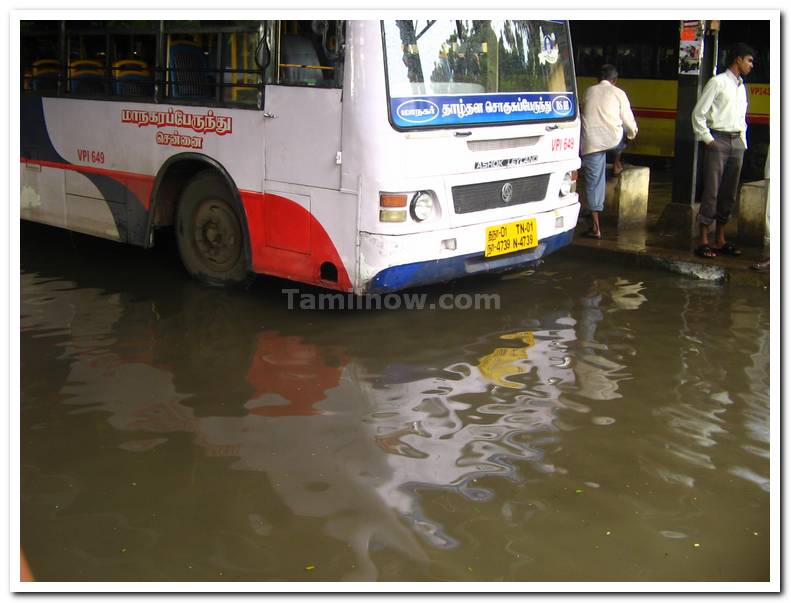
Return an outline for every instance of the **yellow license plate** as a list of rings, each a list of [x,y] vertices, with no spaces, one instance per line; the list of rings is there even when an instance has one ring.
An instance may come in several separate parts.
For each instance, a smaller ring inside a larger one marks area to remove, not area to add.
[[[485,257],[491,257],[533,248],[538,245],[536,218],[532,218],[486,228]]]

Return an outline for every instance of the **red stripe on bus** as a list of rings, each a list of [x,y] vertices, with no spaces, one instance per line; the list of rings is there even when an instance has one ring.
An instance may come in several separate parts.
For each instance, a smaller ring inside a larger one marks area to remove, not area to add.
[[[130,190],[139,200],[147,211],[150,206],[151,194],[153,189],[155,178],[152,176],[97,167],[93,166],[77,165],[51,161],[35,160],[27,158],[22,158],[21,162],[27,164],[37,165],[45,167],[75,171],[81,173],[90,173],[108,176]]]
[[[345,267],[330,237],[312,214],[297,203],[281,196],[250,191],[240,191],[243,205],[246,212],[254,271],[344,291],[352,291],[352,285]],[[133,192],[148,211],[155,178],[151,176],[90,166],[76,165],[50,161],[21,158],[21,163],[66,170],[104,175],[115,180]],[[332,263],[337,269],[337,282],[321,280],[321,265],[326,262]],[[304,225],[301,230],[294,225]]]
[[[279,195],[242,190],[240,194],[247,218],[253,270],[258,273],[267,274],[347,292],[352,291],[352,285],[344,264],[331,239],[319,221],[306,209],[297,203]],[[337,282],[321,280],[321,265],[328,262],[337,268]]]

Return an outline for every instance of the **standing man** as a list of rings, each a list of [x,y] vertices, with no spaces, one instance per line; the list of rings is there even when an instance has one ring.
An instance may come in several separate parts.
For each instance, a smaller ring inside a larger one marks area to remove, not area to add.
[[[592,216],[592,228],[584,235],[599,240],[601,236],[599,213],[603,210],[605,197],[606,185],[605,173],[607,152],[621,147],[625,132],[627,140],[633,140],[637,134],[637,125],[625,92],[615,86],[618,75],[616,67],[610,64],[604,64],[600,72],[599,83],[589,88],[585,94],[581,112],[582,124],[581,152],[582,166],[587,203]]]
[[[727,70],[711,79],[706,85],[692,112],[692,126],[696,139],[706,144],[703,166],[703,190],[698,218],[701,238],[694,254],[706,258],[712,258],[719,254],[740,256],[741,252],[735,245],[726,242],[724,228],[730,217],[732,207],[737,195],[744,154],[747,145],[746,134],[747,91],[743,78],[752,71],[754,50],[744,43],[736,43],[730,51]],[[709,233],[712,223],[716,223],[715,244],[710,246]]]

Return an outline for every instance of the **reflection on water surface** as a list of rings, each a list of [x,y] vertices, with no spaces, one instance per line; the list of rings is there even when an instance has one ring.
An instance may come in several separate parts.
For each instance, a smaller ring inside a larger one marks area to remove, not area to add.
[[[22,545],[40,580],[767,580],[769,552],[769,303],[763,291],[703,284],[666,275],[556,258],[529,274],[463,282],[428,292],[495,292],[502,298],[500,311],[287,311],[281,281],[261,279],[247,292],[204,289],[188,279],[169,255],[125,248],[32,226],[23,230],[21,289],[21,381]]]

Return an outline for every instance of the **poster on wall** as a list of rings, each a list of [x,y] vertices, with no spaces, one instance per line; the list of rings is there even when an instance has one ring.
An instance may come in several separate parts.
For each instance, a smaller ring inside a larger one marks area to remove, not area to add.
[[[697,20],[695,21],[683,20],[681,23],[679,57],[679,74],[686,75],[697,75],[700,71],[701,58],[703,53],[704,21]]]

